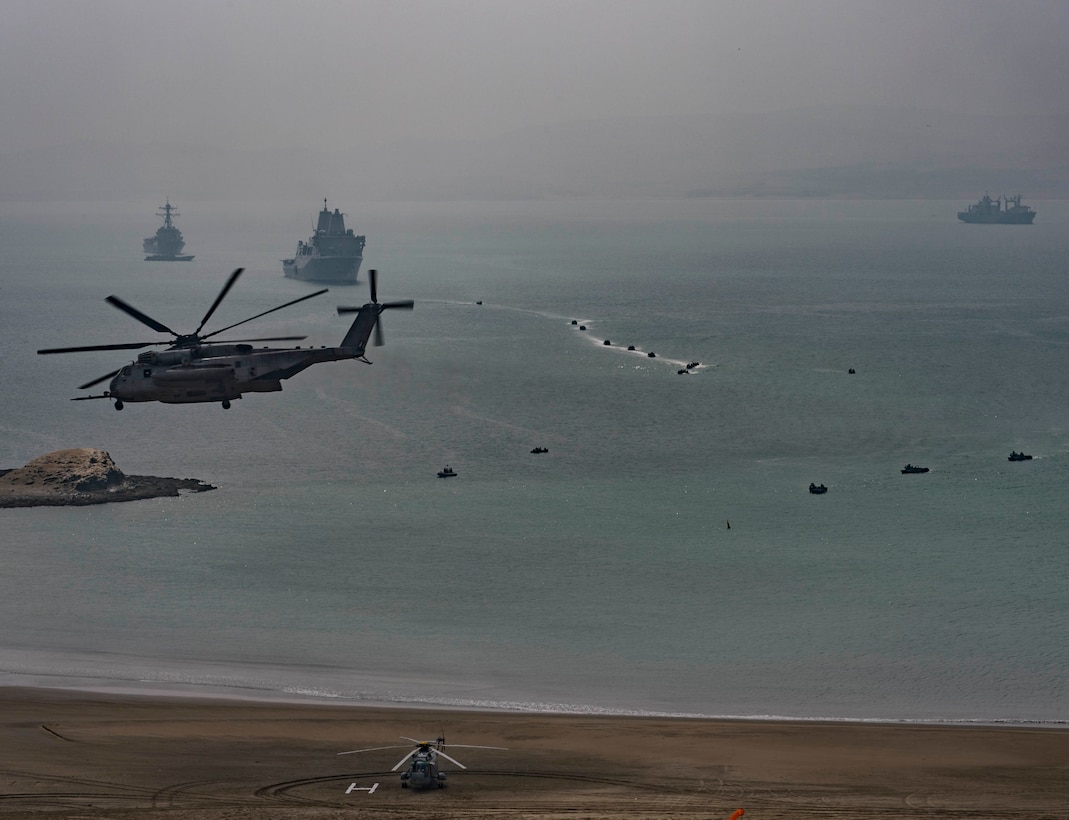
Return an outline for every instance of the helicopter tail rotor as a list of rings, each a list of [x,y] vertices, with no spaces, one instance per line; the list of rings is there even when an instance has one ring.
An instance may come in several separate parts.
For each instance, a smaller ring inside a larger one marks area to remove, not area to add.
[[[377,299],[377,270],[371,269],[368,274],[371,293],[371,302],[359,307],[347,306],[340,306],[336,309],[340,315],[354,313],[358,314],[345,338],[342,342],[341,347],[357,349],[359,355],[363,355],[368,340],[374,331],[374,346],[383,346],[384,340],[380,317],[383,311],[389,309],[405,309],[410,310],[414,308],[414,300],[403,300],[380,303]]]

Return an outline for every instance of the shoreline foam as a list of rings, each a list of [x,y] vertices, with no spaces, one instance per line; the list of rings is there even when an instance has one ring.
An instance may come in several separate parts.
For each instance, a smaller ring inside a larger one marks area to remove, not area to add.
[[[115,681],[105,683],[70,683],[12,682],[0,683],[0,690],[27,689],[113,697],[159,698],[195,701],[223,701],[235,703],[386,709],[439,710],[558,717],[590,717],[742,722],[771,724],[782,723],[882,726],[1017,728],[1069,729],[1069,719],[1059,720],[996,718],[926,718],[786,715],[782,714],[740,714],[685,712],[601,707],[593,705],[520,701],[419,697],[392,697],[373,694],[358,696],[327,692],[305,687],[288,687],[279,689],[199,683],[185,684],[175,681]]]

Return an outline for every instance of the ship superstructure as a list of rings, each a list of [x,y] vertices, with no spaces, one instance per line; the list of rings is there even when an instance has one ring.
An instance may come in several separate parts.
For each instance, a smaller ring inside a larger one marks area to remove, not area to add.
[[[1021,194],[1013,197],[1004,196],[993,199],[986,193],[977,203],[968,206],[966,210],[958,212],[958,217],[961,221],[972,224],[1032,224],[1036,214],[1035,210],[1021,202]]]
[[[343,215],[337,207],[332,213],[327,206],[328,201],[324,198],[324,206],[318,215],[318,221],[314,232],[307,241],[299,241],[296,253],[293,258],[282,260],[285,277],[308,281],[338,284],[355,284],[362,260],[362,254],[366,241],[364,235],[355,235],[352,229],[346,229]]]

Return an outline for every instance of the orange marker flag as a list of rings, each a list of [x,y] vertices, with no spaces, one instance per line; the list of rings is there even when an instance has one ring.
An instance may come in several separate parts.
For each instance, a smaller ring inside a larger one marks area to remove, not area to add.
[[[744,809],[739,808],[730,816],[729,820],[738,820],[745,814]]]

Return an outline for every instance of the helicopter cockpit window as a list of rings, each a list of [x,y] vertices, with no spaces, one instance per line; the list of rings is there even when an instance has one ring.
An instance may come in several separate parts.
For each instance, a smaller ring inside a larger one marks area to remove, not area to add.
[[[119,374],[123,377],[128,377],[131,372],[130,366],[124,366]]]

